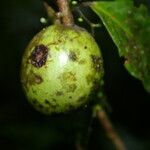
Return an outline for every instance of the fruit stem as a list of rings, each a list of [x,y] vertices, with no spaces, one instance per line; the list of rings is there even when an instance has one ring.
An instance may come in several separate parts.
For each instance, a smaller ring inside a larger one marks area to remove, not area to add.
[[[69,6],[69,0],[57,0],[57,4],[60,12],[61,14],[62,19],[62,23],[67,26],[73,26],[74,24],[73,16]]]

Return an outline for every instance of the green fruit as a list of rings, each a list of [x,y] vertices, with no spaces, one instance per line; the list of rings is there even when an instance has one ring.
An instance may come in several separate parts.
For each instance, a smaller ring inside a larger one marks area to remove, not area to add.
[[[95,87],[95,83],[99,84],[99,80],[102,79],[103,71],[102,63],[102,59],[100,51],[95,41],[90,34],[83,29],[78,27],[67,27],[60,25],[53,25],[43,30],[35,36],[29,44],[23,56],[21,74],[21,80],[24,90],[29,101],[37,110],[46,114],[65,112],[72,110],[84,105],[88,102],[88,98],[91,93]]]

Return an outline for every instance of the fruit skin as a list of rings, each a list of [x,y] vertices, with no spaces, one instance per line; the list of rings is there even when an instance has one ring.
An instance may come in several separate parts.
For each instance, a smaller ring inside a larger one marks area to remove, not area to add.
[[[83,29],[79,27],[68,27],[61,25],[51,25],[40,32],[33,38],[26,49],[22,59],[21,74],[21,81],[26,95],[29,101],[37,110],[46,114],[66,112],[77,108],[86,104],[91,93],[95,88],[96,84],[99,84],[99,80],[101,80],[103,75],[103,62],[99,47],[98,46],[92,36],[88,32]]]

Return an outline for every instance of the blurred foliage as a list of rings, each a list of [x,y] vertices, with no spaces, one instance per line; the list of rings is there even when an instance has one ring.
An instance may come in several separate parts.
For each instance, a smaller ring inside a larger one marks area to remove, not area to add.
[[[143,4],[138,8],[134,7],[133,2],[130,0],[117,0],[113,2],[94,2],[91,7],[100,17],[108,30],[118,48],[120,56],[124,56],[124,64],[130,74],[139,79],[142,81],[145,88],[149,93],[150,91],[150,41],[149,43],[150,35],[150,17],[146,8]]]

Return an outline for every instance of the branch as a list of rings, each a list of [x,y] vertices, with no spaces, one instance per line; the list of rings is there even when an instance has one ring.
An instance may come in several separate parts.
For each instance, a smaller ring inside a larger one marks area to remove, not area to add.
[[[56,24],[60,24],[60,19],[57,15],[57,14],[54,9],[50,6],[49,6],[47,2],[44,1],[43,4],[47,13],[48,17],[52,23]]]
[[[74,24],[73,18],[69,5],[69,0],[56,0],[57,2],[58,7],[60,12],[62,15],[62,23],[67,26],[73,26]]]
[[[104,110],[99,106],[96,106],[95,109],[95,115],[96,115],[104,130],[107,136],[112,142],[116,148],[116,150],[126,150],[126,148],[123,142],[120,138],[119,136],[113,127],[113,126],[108,116]]]

